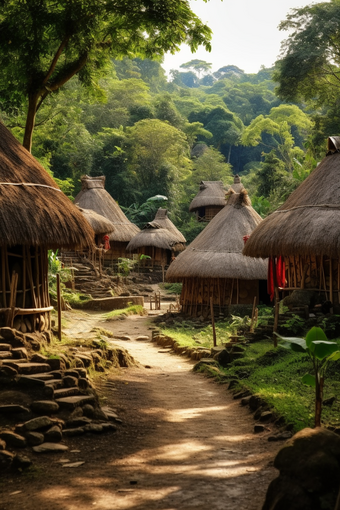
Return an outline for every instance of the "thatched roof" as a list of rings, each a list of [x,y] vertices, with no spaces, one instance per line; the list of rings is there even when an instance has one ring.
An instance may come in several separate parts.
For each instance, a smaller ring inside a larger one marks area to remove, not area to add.
[[[110,241],[123,242],[128,242],[139,232],[139,228],[129,221],[114,199],[111,196],[105,189],[105,176],[95,177],[83,176],[81,179],[82,185],[82,189],[75,199],[75,203],[79,205],[82,208],[92,210],[108,219],[114,225],[114,232],[109,235]]]
[[[142,231],[136,234],[127,247],[127,251],[135,251],[141,247],[152,246],[169,250],[173,249],[177,251],[182,251],[185,247],[186,239],[170,220],[167,215],[167,209],[159,208],[155,216],[154,220],[146,224]]]
[[[301,185],[294,191],[280,208],[265,219],[255,230],[246,244],[244,254],[254,257],[302,255],[326,255],[339,258],[340,252],[340,154],[337,150],[340,145],[340,137],[332,137],[328,142],[329,153]]]
[[[222,181],[201,181],[199,191],[192,201],[189,207],[189,211],[192,212],[202,207],[213,206],[219,206],[224,207],[226,204],[225,192]]]
[[[234,177],[234,182],[231,186],[231,187],[235,193],[240,193],[243,188],[243,184],[241,183],[241,179],[239,175],[237,173]]]
[[[172,222],[169,218],[167,209],[159,208],[157,212],[153,221],[147,224],[149,225],[158,227],[166,229],[172,233],[176,238],[178,243],[186,243],[186,239],[183,235]]]
[[[68,198],[60,191],[59,187],[32,155],[18,142],[2,123],[0,123],[0,245],[44,245],[51,248],[62,247],[72,248],[86,246],[93,243],[94,233],[80,212]]]
[[[262,220],[253,208],[245,190],[236,195],[231,189],[227,204],[211,221],[206,227],[189,246],[170,266],[166,274],[166,280],[171,281],[180,281],[184,278],[228,278],[251,279],[267,279],[267,262],[263,260],[252,259],[242,256],[242,250],[244,245],[243,236],[249,235]]]
[[[96,235],[106,234],[110,234],[114,231],[114,227],[112,223],[108,219],[103,216],[98,214],[94,211],[89,209],[83,209],[79,207],[80,212],[81,212],[91,226],[94,231]]]

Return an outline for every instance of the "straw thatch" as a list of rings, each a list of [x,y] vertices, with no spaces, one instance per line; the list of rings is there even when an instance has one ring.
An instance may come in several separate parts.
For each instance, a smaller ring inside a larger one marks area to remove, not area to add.
[[[85,209],[79,208],[80,211],[86,219],[91,226],[94,231],[96,235],[100,235],[109,234],[114,231],[114,227],[112,223],[108,219],[103,216],[98,214],[94,211],[89,209]]]
[[[234,177],[234,182],[231,186],[231,187],[235,193],[240,193],[243,188],[243,184],[242,184],[240,176],[237,173]]]
[[[262,220],[252,207],[245,190],[239,194],[235,194],[232,190],[227,205],[212,220],[189,246],[170,266],[166,275],[167,281],[181,281],[185,278],[233,278],[245,280],[267,279],[267,261],[248,258],[242,255],[244,243],[243,236],[249,235]]]
[[[95,177],[83,176],[81,179],[82,185],[82,189],[75,199],[75,203],[79,205],[82,208],[92,210],[108,219],[114,225],[114,231],[109,235],[110,241],[123,242],[127,243],[139,232],[139,228],[129,221],[114,199],[111,196],[105,189],[105,176]]]
[[[224,207],[226,204],[225,193],[222,181],[201,181],[199,191],[192,201],[189,207],[189,211],[192,212],[196,211],[200,208],[213,206],[218,207]]]
[[[149,225],[158,227],[166,229],[174,235],[178,243],[186,243],[186,239],[183,235],[172,222],[169,218],[167,209],[159,208],[157,212],[153,221],[148,224]]]
[[[60,247],[76,247],[87,246],[93,242],[94,234],[91,228],[77,208],[72,203],[60,190],[56,183],[36,160],[13,136],[0,122],[0,246],[26,245],[35,246],[43,245],[51,248]]]
[[[253,257],[284,256],[288,257],[296,255],[307,256],[319,256],[326,255],[336,258],[340,256],[340,154],[337,148],[340,144],[340,137],[332,137],[329,142],[330,155],[324,158],[318,166],[299,187],[295,190],[281,207],[269,216],[256,228],[245,246],[244,254]]]

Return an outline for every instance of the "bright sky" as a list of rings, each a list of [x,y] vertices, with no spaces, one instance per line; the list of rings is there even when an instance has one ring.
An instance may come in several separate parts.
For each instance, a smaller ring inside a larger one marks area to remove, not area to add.
[[[247,73],[255,73],[259,71],[261,66],[271,67],[279,55],[280,49],[280,42],[287,37],[287,32],[278,31],[279,22],[285,19],[287,14],[291,8],[297,8],[316,2],[305,0],[222,0],[211,0],[206,3],[202,0],[190,0],[191,8],[196,15],[212,29],[213,33],[211,54],[203,49],[200,49],[193,55],[187,46],[183,45],[181,51],[174,55],[166,55],[162,67],[169,73],[170,69],[178,69],[180,65],[194,59],[199,59],[211,63],[213,72],[226,65],[235,65]]]

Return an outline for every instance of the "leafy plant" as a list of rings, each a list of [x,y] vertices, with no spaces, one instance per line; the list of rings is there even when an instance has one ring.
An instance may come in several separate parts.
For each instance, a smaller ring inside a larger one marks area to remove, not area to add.
[[[286,329],[293,334],[298,334],[302,332],[305,324],[305,322],[302,318],[295,314],[294,314],[282,324],[281,323],[281,327]]]
[[[340,352],[336,342],[328,340],[323,330],[318,327],[314,327],[306,334],[306,339],[293,337],[283,337],[277,334],[281,342],[279,346],[299,352],[306,352],[312,362],[313,366],[314,375],[307,373],[302,378],[302,382],[307,385],[315,388],[315,427],[321,426],[321,418],[323,395],[324,381],[325,375],[329,362],[340,360]]]

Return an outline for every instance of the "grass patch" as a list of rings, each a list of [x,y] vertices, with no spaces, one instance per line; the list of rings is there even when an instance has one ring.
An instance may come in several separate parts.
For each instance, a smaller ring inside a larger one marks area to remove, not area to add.
[[[139,316],[147,315],[147,310],[141,305],[132,305],[126,308],[115,310],[113,310],[104,315],[104,316],[107,321],[114,320],[118,317],[123,315],[127,316],[132,315],[141,315]]]
[[[83,305],[91,300],[91,297],[88,295],[66,289],[63,289],[63,291],[62,295],[64,300],[72,307],[83,306]]]
[[[181,294],[182,288],[182,283],[163,283],[165,284],[160,284],[159,286],[164,289],[166,293],[171,294]]]

